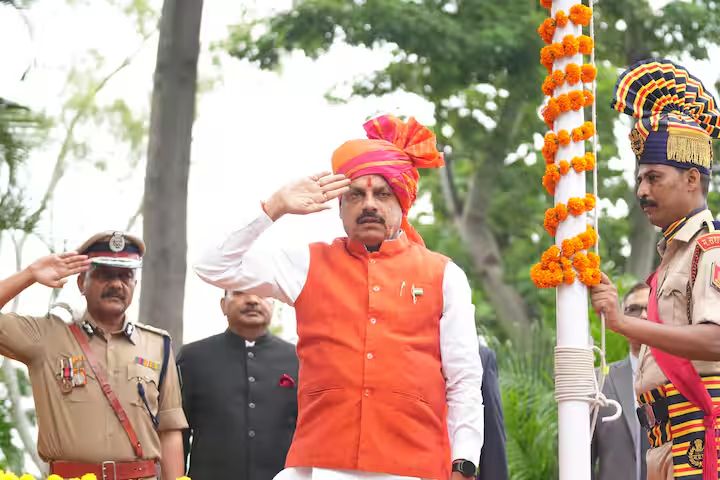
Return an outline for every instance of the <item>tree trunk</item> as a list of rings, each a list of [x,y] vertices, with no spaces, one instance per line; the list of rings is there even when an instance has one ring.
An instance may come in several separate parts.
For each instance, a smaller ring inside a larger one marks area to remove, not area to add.
[[[486,296],[503,328],[511,339],[521,345],[526,338],[532,322],[525,302],[514,287],[504,279],[504,264],[498,243],[490,229],[485,212],[491,190],[485,183],[492,180],[479,168],[469,192],[463,216],[456,217],[456,223],[464,243],[469,252]]]
[[[147,251],[144,260],[139,320],[169,331],[177,343],[182,343],[182,330],[187,248],[187,190],[190,160],[191,133],[194,116],[202,0],[164,0],[161,17],[158,50],[153,93],[143,211],[143,228]]]

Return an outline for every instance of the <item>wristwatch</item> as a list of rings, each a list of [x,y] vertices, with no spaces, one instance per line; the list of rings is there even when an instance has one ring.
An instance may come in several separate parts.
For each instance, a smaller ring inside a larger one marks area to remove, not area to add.
[[[465,460],[459,459],[461,460],[455,460],[452,465],[452,472],[459,472],[464,477],[468,478],[472,478],[475,476],[477,468],[471,461]]]

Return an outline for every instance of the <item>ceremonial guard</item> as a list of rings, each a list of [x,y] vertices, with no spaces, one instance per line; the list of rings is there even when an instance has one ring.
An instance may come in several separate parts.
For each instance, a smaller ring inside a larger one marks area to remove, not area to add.
[[[650,222],[661,228],[663,234],[657,248],[662,259],[658,268],[647,280],[650,289],[646,320],[623,314],[619,307],[616,289],[603,273],[601,285],[592,288],[592,303],[597,312],[604,313],[610,328],[642,344],[635,386],[640,406],[637,413],[651,446],[647,454],[647,480],[704,480],[717,479],[717,432],[720,396],[720,227],[707,207],[706,199],[709,187],[713,155],[711,139],[720,137],[720,120],[716,102],[700,81],[681,66],[667,60],[649,59],[635,64],[619,76],[612,104],[615,109],[634,118],[635,124],[630,135],[631,145],[637,159],[637,197]]]
[[[75,252],[43,257],[25,269],[0,282],[0,307],[32,284],[39,283],[54,288],[63,285],[65,277],[78,273],[78,285],[87,302],[87,311],[78,315],[66,311],[68,323],[62,321],[62,308],[42,317],[26,316],[12,313],[0,315],[0,350],[2,354],[28,365],[38,423],[38,454],[49,463],[51,472],[65,478],[78,477],[90,473],[103,480],[159,479],[158,462],[164,478],[172,480],[183,475],[181,430],[187,427],[181,404],[180,389],[169,337],[165,331],[127,320],[124,313],[131,303],[145,246],[140,238],[119,232],[105,232],[91,237]]]

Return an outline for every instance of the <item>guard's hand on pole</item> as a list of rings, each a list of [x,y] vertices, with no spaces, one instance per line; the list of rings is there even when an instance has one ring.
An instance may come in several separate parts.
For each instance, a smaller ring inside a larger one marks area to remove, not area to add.
[[[591,295],[591,303],[594,310],[598,316],[604,315],[607,327],[618,333],[622,333],[625,317],[620,307],[617,290],[615,286],[606,274],[601,273],[601,282],[597,286],[591,287],[590,291]]]

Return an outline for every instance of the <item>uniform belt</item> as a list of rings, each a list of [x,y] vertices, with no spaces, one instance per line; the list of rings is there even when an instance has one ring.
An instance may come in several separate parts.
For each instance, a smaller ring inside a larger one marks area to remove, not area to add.
[[[64,478],[79,478],[86,474],[94,474],[98,480],[131,480],[148,478],[157,476],[157,470],[155,460],[139,460],[137,461],[125,461],[121,462],[109,461],[98,463],[88,463],[61,461],[52,461],[50,467],[51,473],[58,475]]]

